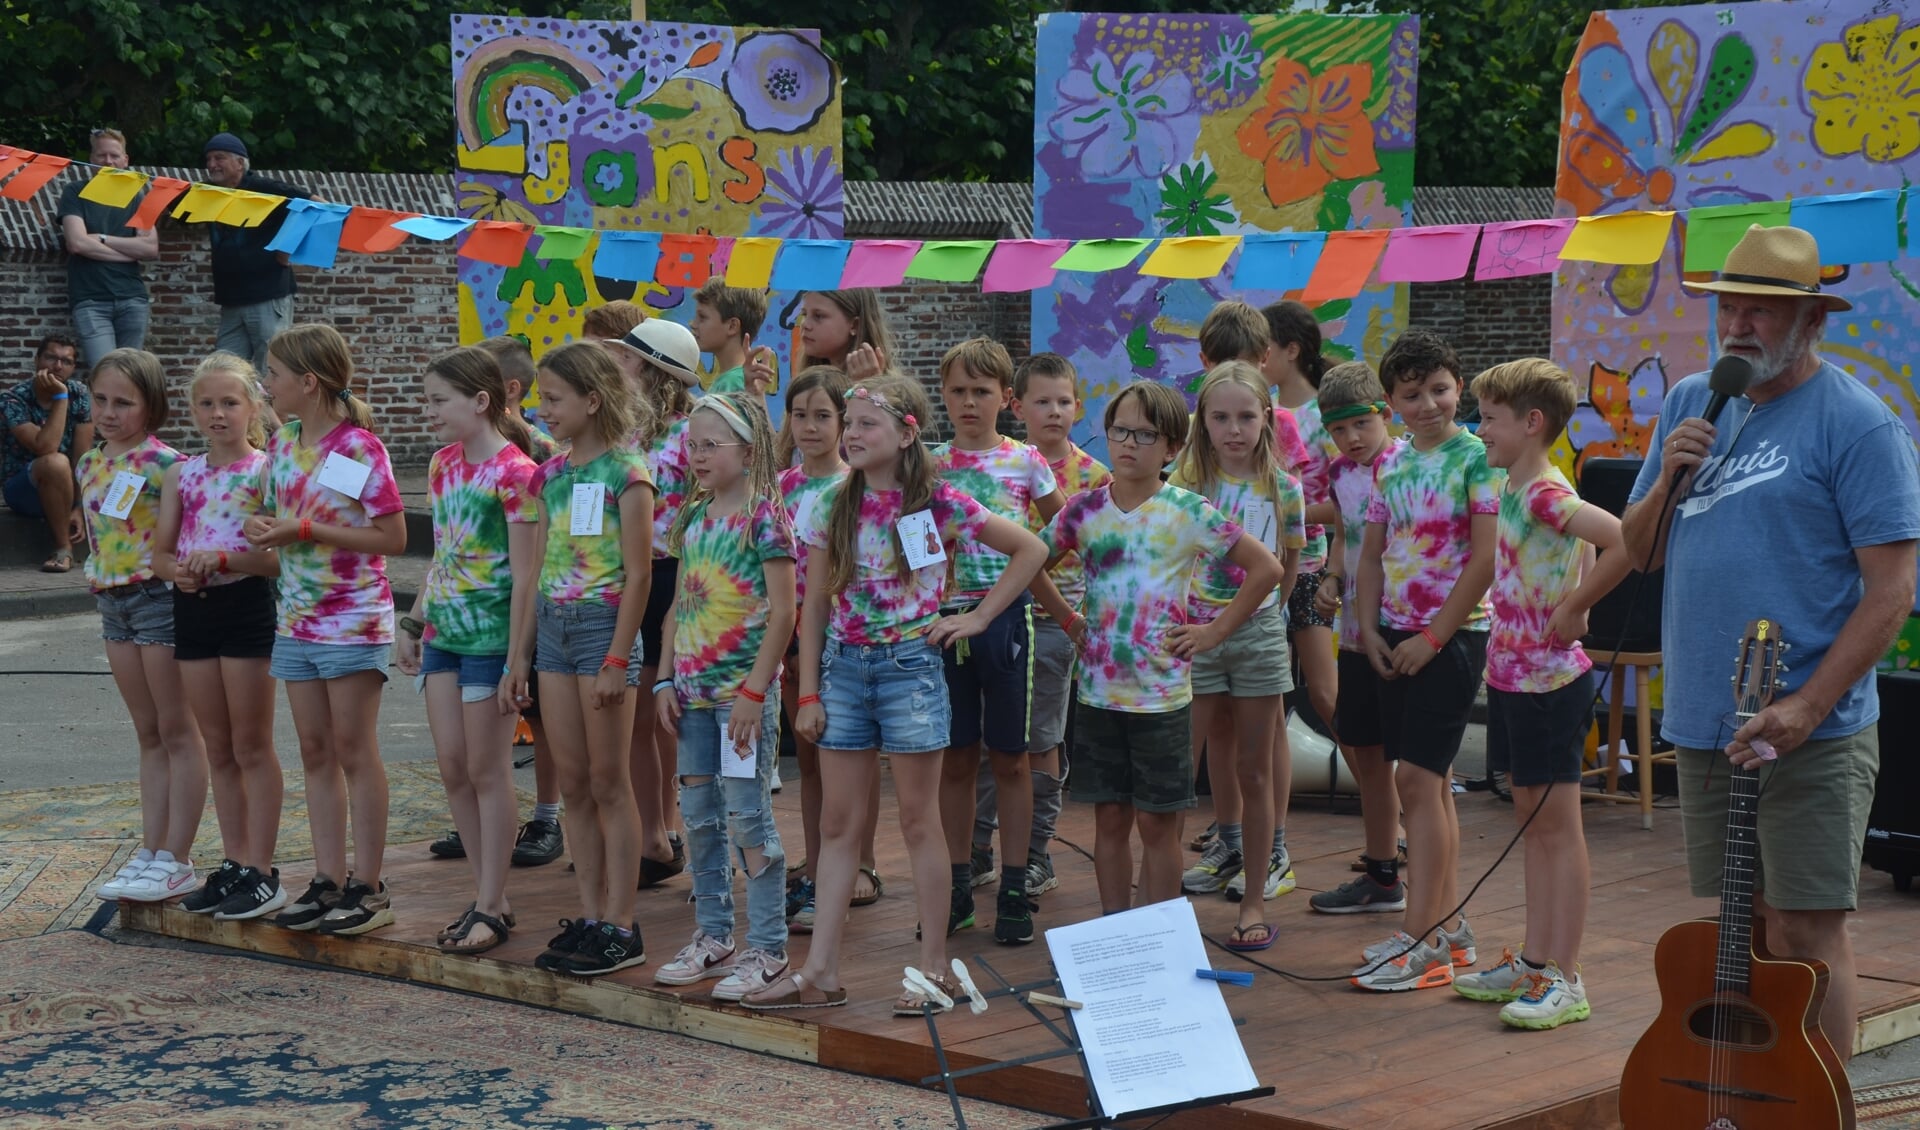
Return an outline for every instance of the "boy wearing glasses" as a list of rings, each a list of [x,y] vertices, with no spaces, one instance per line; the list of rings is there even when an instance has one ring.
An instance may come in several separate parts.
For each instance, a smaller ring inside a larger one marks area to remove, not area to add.
[[[1276,556],[1200,496],[1162,482],[1159,472],[1187,441],[1188,410],[1183,397],[1166,385],[1137,381],[1109,402],[1104,419],[1113,480],[1072,499],[1042,534],[1054,558],[1076,551],[1084,563],[1087,584],[1083,612],[1067,624],[1082,661],[1074,728],[1074,795],[1096,805],[1095,873],[1104,914],[1129,909],[1133,877],[1131,835],[1137,825],[1143,845],[1139,890],[1142,906],[1180,896],[1182,812],[1195,804],[1190,744],[1191,660],[1218,645],[1251,616],[1283,576]],[[1223,558],[1246,571],[1246,584],[1210,625],[1186,624],[1188,589],[1197,561]]]

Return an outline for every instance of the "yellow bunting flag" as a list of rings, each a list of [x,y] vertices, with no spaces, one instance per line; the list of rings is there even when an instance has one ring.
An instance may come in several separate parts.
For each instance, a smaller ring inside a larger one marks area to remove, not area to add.
[[[259,226],[276,208],[285,203],[286,198],[278,195],[236,190],[230,193],[227,205],[218,213],[217,222],[227,225],[248,228]]]
[[[190,223],[213,222],[228,204],[231,190],[217,185],[200,182],[192,185],[172,213],[175,218]]]
[[[726,284],[731,287],[763,288],[768,286],[781,241],[777,238],[765,237],[739,237],[734,239],[725,274]]]
[[[1194,236],[1162,239],[1138,270],[1144,276],[1190,279],[1211,278],[1221,273],[1227,260],[1240,243],[1239,236]]]
[[[1623,265],[1645,265],[1658,261],[1668,244],[1675,214],[1672,210],[1580,217],[1559,255],[1561,261],[1576,261]]]
[[[116,208],[128,206],[149,180],[143,173],[111,168],[103,168],[80,190],[80,198],[109,207]]]

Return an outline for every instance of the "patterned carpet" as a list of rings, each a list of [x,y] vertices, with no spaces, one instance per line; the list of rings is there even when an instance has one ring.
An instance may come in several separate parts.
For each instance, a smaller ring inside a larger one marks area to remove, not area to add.
[[[1920,1080],[1910,1080],[1904,1082],[1861,1088],[1855,1091],[1856,1111],[1859,1127],[1863,1130],[1920,1130]]]
[[[314,971],[256,958],[112,941],[81,930],[0,941],[0,1119],[12,1130],[45,1127],[388,1127],[628,1127],[729,1130],[873,1127],[932,1130],[953,1125],[945,1096],[668,1035],[466,995],[348,974]],[[1031,1126],[1036,1116],[968,1100],[968,1124],[991,1130]]]
[[[126,783],[0,793],[0,939],[23,937],[83,924],[98,904],[89,894],[98,883],[116,871],[138,846],[140,816],[137,784]],[[449,827],[445,795],[435,764],[429,761],[397,762],[387,765],[390,797],[389,843],[415,842],[437,835]],[[301,773],[288,770],[278,854],[284,860],[306,859],[312,854]],[[195,860],[218,862],[220,846],[210,799],[195,849]],[[531,805],[532,797],[522,795],[523,809]]]

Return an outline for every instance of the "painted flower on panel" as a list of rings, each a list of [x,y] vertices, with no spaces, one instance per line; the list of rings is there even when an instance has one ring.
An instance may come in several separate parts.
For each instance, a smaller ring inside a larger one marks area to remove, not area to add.
[[[1210,85],[1223,87],[1230,93],[1238,83],[1256,83],[1262,58],[1260,49],[1252,45],[1250,33],[1242,32],[1236,36],[1220,35],[1216,54],[1203,79]]]
[[[1242,152],[1264,165],[1264,187],[1268,200],[1277,206],[1308,198],[1335,180],[1359,178],[1380,171],[1374,148],[1373,126],[1362,108],[1372,86],[1372,67],[1367,64],[1336,64],[1315,77],[1295,60],[1279,60],[1263,104],[1245,118],[1235,134]]]
[[[833,65],[816,44],[789,31],[764,31],[742,38],[723,78],[724,88],[739,110],[743,124],[752,129],[783,133],[801,133],[815,124],[832,101],[837,87]]]
[[[766,169],[766,196],[754,224],[754,234],[789,238],[838,239],[843,231],[845,199],[841,173],[835,168],[831,147],[806,147],[783,151],[775,163]]]
[[[1051,136],[1061,142],[1064,155],[1078,162],[1083,175],[1094,180],[1132,176],[1159,177],[1183,156],[1192,153],[1200,122],[1190,77],[1173,69],[1154,77],[1155,56],[1144,49],[1130,55],[1119,65],[1105,51],[1096,51],[1089,66],[1069,72],[1057,85],[1060,103],[1046,125]]]
[[[1228,207],[1229,199],[1225,193],[1216,192],[1217,175],[1203,163],[1182,165],[1177,171],[1169,171],[1161,180],[1161,206],[1155,217],[1162,221],[1168,234],[1181,236],[1218,235],[1222,224],[1234,223],[1235,217]]]
[[[1804,81],[1807,108],[1812,116],[1811,139],[1823,153],[1837,158],[1858,153],[1875,162],[1899,162],[1920,148],[1920,25],[1901,27],[1899,13],[1850,25],[1842,42],[1821,43],[1810,55]]]

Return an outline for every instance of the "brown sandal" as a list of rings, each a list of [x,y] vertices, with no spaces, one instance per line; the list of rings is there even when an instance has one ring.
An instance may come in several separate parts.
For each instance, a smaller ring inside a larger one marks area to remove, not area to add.
[[[453,955],[478,955],[510,941],[510,930],[514,917],[510,914],[497,917],[471,909],[465,917],[459,934],[440,939],[439,948],[442,953]],[[486,927],[493,935],[489,940],[476,944],[465,944],[472,928],[477,925]]]
[[[859,867],[858,874],[866,877],[874,888],[870,895],[862,896],[856,895],[850,901],[850,906],[858,907],[871,905],[877,902],[884,893],[884,885],[875,868],[867,867]]]
[[[897,1017],[917,1018],[925,1015],[925,1008],[931,1006],[936,1015],[951,1010],[932,1001],[917,990],[908,990],[894,1003],[893,1014]],[[937,987],[951,999],[955,1008],[971,999],[954,978],[946,973],[925,974],[927,980]]]
[[[765,989],[749,994],[740,1001],[742,1007],[757,1011],[771,1011],[806,1008],[843,1006],[848,1001],[845,989],[823,990],[806,983],[798,972],[790,971]]]

